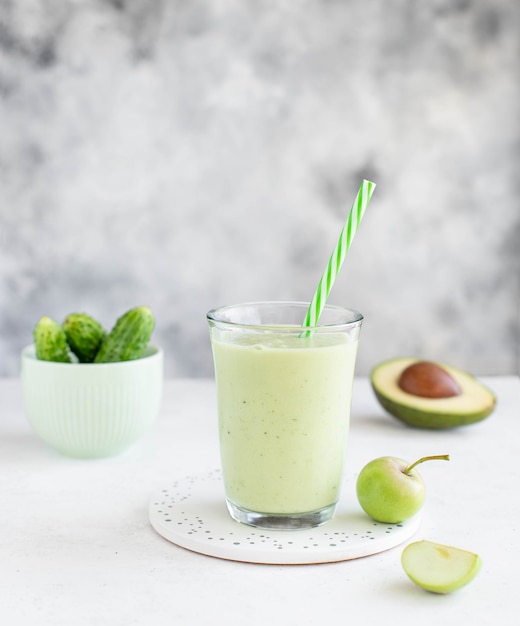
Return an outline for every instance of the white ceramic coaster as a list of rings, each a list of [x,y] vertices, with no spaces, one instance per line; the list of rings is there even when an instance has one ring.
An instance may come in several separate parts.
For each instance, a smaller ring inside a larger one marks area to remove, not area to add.
[[[157,493],[150,501],[149,516],[152,526],[161,536],[179,546],[203,554],[224,559],[254,563],[275,564],[304,564],[333,562],[353,559],[370,555],[395,547],[410,538],[418,529],[420,522],[419,515],[400,524],[386,524],[375,522],[363,513],[359,507],[353,508],[358,503],[354,495],[343,499],[350,501],[350,508],[339,502],[334,519],[322,526],[307,530],[265,530],[238,523],[229,516],[225,502],[220,470],[205,474],[188,476]]]

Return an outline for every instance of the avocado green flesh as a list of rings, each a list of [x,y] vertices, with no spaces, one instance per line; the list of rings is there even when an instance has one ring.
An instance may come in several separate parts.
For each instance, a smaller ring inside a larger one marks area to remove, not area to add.
[[[371,383],[377,399],[388,413],[403,422],[411,426],[432,429],[446,429],[475,423],[484,419],[492,413],[496,403],[496,399],[493,393],[468,373],[448,365],[438,364],[452,376],[461,389],[461,394],[452,397],[436,399],[420,397],[403,391],[397,384],[402,371],[410,365],[422,359],[407,357],[383,362],[374,368],[371,374]]]

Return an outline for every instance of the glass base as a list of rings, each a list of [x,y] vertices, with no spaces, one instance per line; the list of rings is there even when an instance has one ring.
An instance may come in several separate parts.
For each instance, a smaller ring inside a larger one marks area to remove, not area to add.
[[[309,512],[290,514],[264,513],[251,511],[243,508],[226,499],[226,502],[229,513],[234,520],[247,525],[259,528],[275,530],[296,530],[313,528],[324,524],[333,518],[336,506],[336,502],[330,505],[321,509]]]

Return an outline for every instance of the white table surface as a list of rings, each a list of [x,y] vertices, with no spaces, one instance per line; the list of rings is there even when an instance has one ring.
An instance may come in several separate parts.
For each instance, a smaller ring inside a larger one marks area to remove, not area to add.
[[[352,423],[345,477],[348,485],[366,462],[380,455],[396,455],[411,461],[423,455],[450,453],[451,462],[432,462],[419,468],[429,490],[419,530],[409,541],[425,538],[478,552],[483,560],[482,571],[468,587],[444,597],[426,592],[412,584],[401,569],[400,556],[405,544],[369,557],[336,563],[316,565],[256,565],[208,557],[179,547],[157,535],[148,521],[148,503],[154,492],[191,473],[209,472],[219,466],[214,383],[209,380],[167,380],[160,417],[144,440],[119,457],[97,460],[74,460],[56,453],[33,435],[23,413],[19,380],[0,380],[0,622],[6,626],[19,624],[58,625],[193,625],[219,623],[233,624],[317,624],[321,622],[345,624],[430,624],[515,625],[519,623],[518,566],[520,555],[520,380],[516,377],[481,378],[498,396],[497,410],[486,420],[470,427],[439,432],[410,429],[382,412],[365,378],[355,380]]]

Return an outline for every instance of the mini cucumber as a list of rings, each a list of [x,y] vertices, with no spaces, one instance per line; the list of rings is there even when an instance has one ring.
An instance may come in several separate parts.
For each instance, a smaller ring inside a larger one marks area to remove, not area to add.
[[[103,340],[94,360],[95,363],[104,363],[133,360],[137,359],[141,357],[147,345],[153,331],[155,324],[154,317],[149,307],[141,306],[130,310],[125,313],[118,319],[110,332]]]
[[[39,360],[69,363],[71,362],[66,336],[64,331],[58,323],[45,315],[38,322],[33,332],[36,355]]]
[[[69,347],[81,363],[87,363],[92,362],[99,349],[103,339],[107,334],[100,323],[89,315],[85,313],[71,313],[65,319],[62,325]]]

